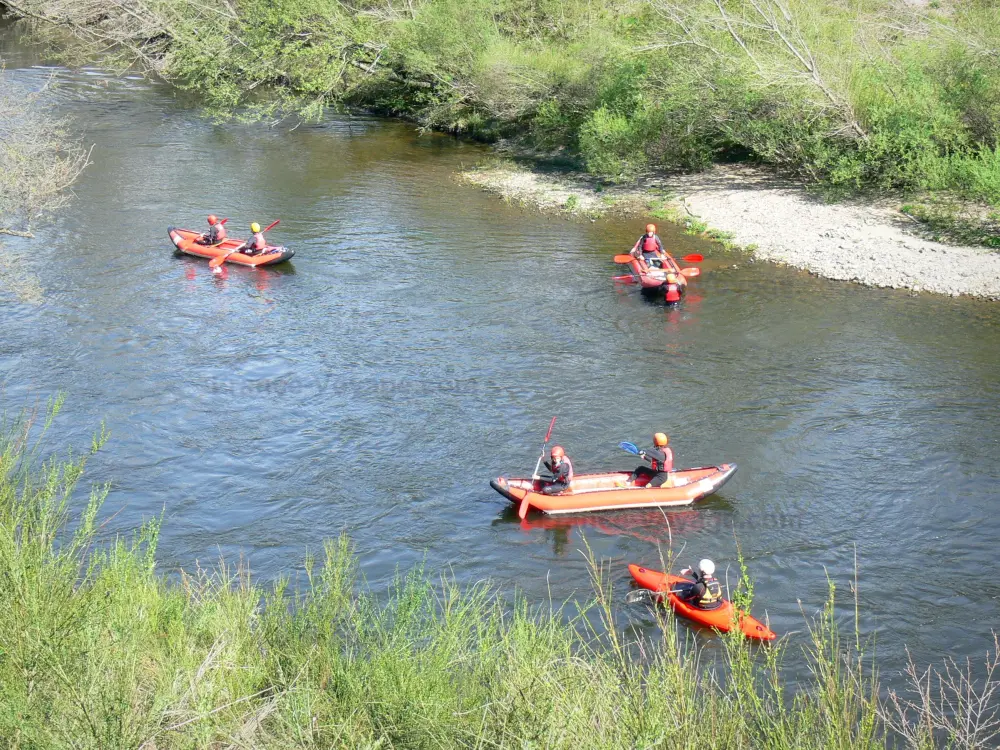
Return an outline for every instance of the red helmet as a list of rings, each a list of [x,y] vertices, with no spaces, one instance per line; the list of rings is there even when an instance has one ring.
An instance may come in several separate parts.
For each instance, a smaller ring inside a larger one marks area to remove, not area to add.
[[[646,232],[650,234],[654,234],[656,231],[656,225],[651,223],[646,225]]]
[[[552,458],[561,458],[565,456],[565,451],[561,446],[557,445],[552,447],[551,454]]]
[[[209,215],[207,218],[209,226],[213,226],[218,223],[218,219],[217,216],[213,215]]]

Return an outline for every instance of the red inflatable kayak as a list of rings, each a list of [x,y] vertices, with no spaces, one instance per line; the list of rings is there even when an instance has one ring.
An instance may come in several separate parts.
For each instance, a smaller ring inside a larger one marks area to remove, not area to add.
[[[687,469],[671,472],[671,480],[660,487],[647,487],[648,477],[640,477],[636,485],[626,486],[631,471],[576,475],[567,490],[557,495],[546,495],[541,492],[543,485],[542,480],[497,478],[491,482],[491,487],[519,506],[519,515],[523,518],[530,507],[549,514],[570,513],[617,509],[687,505],[715,492],[725,484],[737,469],[736,463]]]
[[[195,241],[202,237],[202,233],[180,228],[168,227],[168,235],[178,251],[186,254],[209,259],[224,255],[242,244],[243,240],[233,239],[228,239],[217,245],[205,245],[199,244]],[[262,253],[250,256],[239,252],[230,254],[225,262],[250,266],[266,266],[286,261],[294,255],[294,250],[281,246],[272,246],[268,245]]]
[[[668,270],[648,264],[644,269],[638,260],[628,255],[615,256],[616,262],[621,262],[627,265],[631,273],[628,275],[615,277],[616,280],[628,283],[638,283],[642,292],[647,294],[651,293],[666,292]],[[676,274],[676,280],[682,295],[688,282],[684,272],[696,272],[698,269],[681,269],[681,273]],[[672,256],[667,256],[673,261]]]
[[[766,641],[774,640],[777,636],[768,627],[745,612],[737,612],[731,602],[723,600],[723,605],[713,610],[703,610],[688,604],[670,591],[681,584],[691,583],[690,579],[649,569],[633,564],[628,564],[629,572],[640,587],[655,592],[661,602],[665,597],[672,608],[678,615],[713,628],[722,632],[729,632],[734,626],[739,628],[745,636],[751,639]]]

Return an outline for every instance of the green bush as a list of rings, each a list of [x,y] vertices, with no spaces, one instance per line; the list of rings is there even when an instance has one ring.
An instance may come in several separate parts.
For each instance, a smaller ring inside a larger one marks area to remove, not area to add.
[[[253,116],[281,111],[317,118],[328,105],[348,104],[412,118],[426,127],[466,133],[485,139],[517,138],[532,146],[577,157],[596,174],[624,177],[652,167],[692,170],[735,154],[834,186],[866,190],[945,191],[997,203],[994,159],[1000,128],[1000,14],[997,4],[979,1],[918,8],[884,0],[796,0],[717,4],[714,0],[432,0],[404,4],[380,0],[247,0],[236,5],[220,0],[199,3],[152,0],[146,6],[155,23],[129,36],[133,24],[125,10],[94,17],[83,0],[24,0],[34,14],[70,25],[97,55],[117,50],[121,62],[137,51],[155,71],[192,90],[217,115]]]

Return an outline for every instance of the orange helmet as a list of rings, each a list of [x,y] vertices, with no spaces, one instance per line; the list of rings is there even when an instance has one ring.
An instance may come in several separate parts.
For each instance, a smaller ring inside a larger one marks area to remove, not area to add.
[[[656,232],[656,225],[651,223],[646,225],[646,232],[651,234]]]
[[[670,441],[668,437],[665,433],[659,432],[654,434],[653,439],[654,445],[657,447],[666,447]]]
[[[565,456],[565,452],[563,448],[558,445],[554,445],[551,450],[551,458],[561,458]]]
[[[218,223],[218,219],[217,216],[213,215],[209,215],[207,218],[209,226],[213,226]]]

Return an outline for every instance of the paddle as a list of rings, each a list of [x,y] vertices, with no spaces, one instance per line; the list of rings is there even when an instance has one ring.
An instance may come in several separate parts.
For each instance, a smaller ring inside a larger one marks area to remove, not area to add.
[[[639,455],[640,451],[638,447],[634,444],[626,441],[619,442],[619,447],[623,450],[634,455]]]
[[[209,264],[209,268],[216,269],[223,264],[229,256],[241,250],[246,247],[247,242],[242,243],[222,256],[218,256],[212,259]],[[260,232],[262,234],[268,231],[279,223],[280,219],[273,222]]]
[[[553,416],[545,436],[538,461],[537,462],[532,477],[533,481],[540,479],[540,475],[538,473],[541,463],[544,458],[546,446],[550,439],[557,417]],[[527,493],[522,500],[518,510],[519,519],[523,520],[526,516],[529,506]]]
[[[635,604],[641,602],[645,602],[656,601],[667,593],[679,595],[686,591],[682,589],[672,589],[664,591],[653,591],[646,589],[637,589],[626,594],[626,604]]]
[[[687,267],[681,269],[680,273],[686,277],[691,278],[696,277],[701,275],[701,269],[694,267]]]
[[[695,263],[702,262],[704,259],[703,255],[699,254],[690,254],[681,258],[684,262]]]

